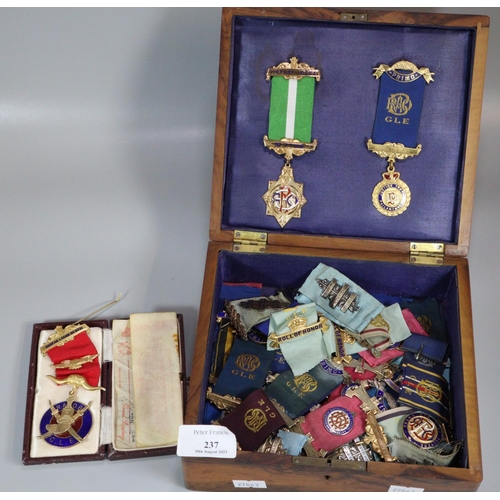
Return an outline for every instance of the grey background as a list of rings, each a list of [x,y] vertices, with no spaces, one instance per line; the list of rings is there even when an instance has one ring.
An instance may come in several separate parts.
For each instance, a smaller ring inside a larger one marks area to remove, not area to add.
[[[27,379],[32,323],[54,320],[75,320],[124,292],[122,301],[104,314],[105,318],[127,316],[131,313],[170,310],[184,314],[188,363],[190,367],[207,248],[219,50],[220,8],[100,9],[2,9],[0,13],[0,491],[184,491],[180,458],[174,456],[115,462],[99,462],[25,467],[21,461]],[[500,13],[499,9],[442,8],[425,10],[490,15],[491,25],[471,246],[469,256],[472,291],[484,475],[481,491],[500,490],[498,413],[500,408],[498,392],[500,343],[496,318],[499,277],[498,249],[500,242],[498,227],[500,180],[498,145],[500,122]]]

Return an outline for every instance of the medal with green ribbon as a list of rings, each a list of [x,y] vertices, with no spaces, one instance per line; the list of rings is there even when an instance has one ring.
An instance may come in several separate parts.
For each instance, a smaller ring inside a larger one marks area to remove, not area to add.
[[[383,180],[376,185],[372,194],[372,201],[377,211],[386,216],[398,216],[408,208],[411,198],[411,192],[407,185],[401,180],[400,175],[395,169],[395,160],[402,160],[418,155],[423,147],[417,143],[417,138],[425,86],[433,80],[431,71],[427,68],[419,68],[409,61],[402,60],[391,66],[382,64],[373,70],[375,78],[380,79],[380,88],[375,123],[373,131],[373,140],[369,139],[367,143],[368,149],[379,156],[387,159],[388,164],[387,171],[382,174]]]
[[[293,156],[301,156],[316,149],[317,141],[311,139],[312,120],[314,101],[315,82],[320,80],[320,71],[304,63],[299,63],[297,58],[291,57],[290,63],[284,62],[267,70],[266,79],[271,81],[271,92],[268,133],[264,138],[264,146],[285,158],[285,164],[279,177],[276,181],[269,181],[267,191],[262,197],[267,206],[266,215],[273,215],[282,228],[286,225],[291,218],[300,218],[302,208],[307,201],[303,194],[303,184],[295,181],[291,163]]]

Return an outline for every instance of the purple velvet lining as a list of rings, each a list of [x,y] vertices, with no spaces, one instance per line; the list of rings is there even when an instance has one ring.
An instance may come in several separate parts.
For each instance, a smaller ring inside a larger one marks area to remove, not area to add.
[[[476,33],[471,29],[414,27],[236,17],[234,23],[232,70],[230,84],[223,216],[221,222],[224,229],[247,229],[351,237],[456,243],[459,211],[473,46]],[[277,179],[284,163],[283,158],[265,148],[261,139],[267,133],[270,84],[265,78],[266,69],[293,56],[321,70],[322,76],[316,88],[312,136],[319,141],[317,150],[292,161],[296,182],[304,182],[304,194],[308,201],[302,211],[302,219],[292,219],[282,231],[273,217],[265,215],[265,205],[261,197],[267,189],[268,181]],[[379,86],[379,82],[372,76],[373,68],[382,63],[391,64],[403,58],[434,71],[434,81],[426,87],[418,141],[423,146],[420,156],[396,162],[396,169],[412,191],[411,207],[398,217],[386,217],[378,213],[372,205],[372,191],[386,169],[386,160],[368,151],[365,143],[372,136]]]
[[[448,340],[451,346],[452,369],[451,374],[451,390],[454,436],[456,440],[466,440],[465,408],[463,378],[463,365],[461,357],[459,311],[456,268],[452,266],[417,266],[408,264],[374,261],[368,261],[271,254],[249,254],[220,251],[218,259],[217,274],[212,307],[212,318],[207,346],[207,359],[205,365],[204,389],[201,393],[200,423],[203,415],[204,399],[210,366],[210,355],[217,332],[216,316],[219,305],[218,297],[224,282],[242,283],[247,282],[261,282],[265,286],[280,288],[298,288],[317,264],[321,262],[337,269],[370,293],[376,295],[393,296],[392,303],[402,300],[410,299],[419,300],[435,298],[444,303]],[[458,460],[458,466],[466,467],[468,450],[464,449]]]

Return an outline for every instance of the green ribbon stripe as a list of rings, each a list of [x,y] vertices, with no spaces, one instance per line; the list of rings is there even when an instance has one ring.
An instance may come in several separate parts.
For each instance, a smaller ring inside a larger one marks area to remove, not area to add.
[[[286,137],[285,133],[286,129],[289,87],[290,81],[281,76],[273,76],[271,83],[271,90],[269,120],[268,136],[269,140],[296,139],[303,143],[311,143],[312,118],[314,101],[315,82],[314,78],[303,78],[297,81],[297,90],[295,114],[294,127],[294,137]]]

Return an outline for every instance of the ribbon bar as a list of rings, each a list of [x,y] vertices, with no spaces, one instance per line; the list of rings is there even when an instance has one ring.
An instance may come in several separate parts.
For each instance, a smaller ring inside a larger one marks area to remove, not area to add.
[[[72,324],[63,329],[61,325],[55,328],[55,333],[50,336],[45,343],[41,346],[40,350],[43,356],[47,356],[47,351],[57,346],[61,346],[68,342],[72,340],[75,336],[84,331],[88,334],[90,331],[88,325],[76,325]]]
[[[423,77],[427,83],[434,81],[433,78],[434,73],[427,68],[423,67],[418,69],[412,62],[402,60],[391,67],[385,64],[382,64],[378,67],[374,69],[374,77],[377,79],[385,73],[393,80],[403,83],[410,83],[421,77]],[[411,73],[402,73],[397,70],[409,71]]]
[[[320,78],[320,71],[315,69],[305,70],[298,68],[290,68],[284,69],[272,68],[267,71],[266,75],[267,79],[273,76],[280,76],[297,78],[298,77],[314,77],[318,79]]]
[[[325,331],[329,328],[324,317],[321,317],[319,322],[301,329],[295,330],[279,335],[274,332],[270,333],[269,338],[271,342],[271,347],[279,347],[279,343],[295,338],[300,337],[307,334],[321,329]]]
[[[269,149],[274,150],[277,154],[284,155],[290,150],[292,156],[287,156],[287,158],[291,159],[293,155],[296,156],[300,156],[307,152],[315,151],[317,144],[317,140],[313,140],[312,142],[301,142],[297,140],[291,139],[283,138],[279,140],[275,139],[271,140],[266,136],[264,136],[264,146]]]
[[[290,63],[284,62],[267,70],[266,75],[267,80],[274,76],[281,76],[287,79],[301,79],[304,77],[312,77],[319,81],[321,76],[320,70],[311,67],[305,63],[298,63],[298,59],[295,57],[291,57]]]

